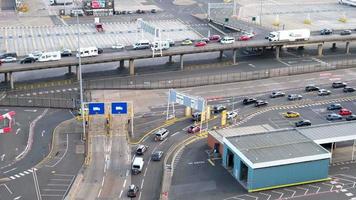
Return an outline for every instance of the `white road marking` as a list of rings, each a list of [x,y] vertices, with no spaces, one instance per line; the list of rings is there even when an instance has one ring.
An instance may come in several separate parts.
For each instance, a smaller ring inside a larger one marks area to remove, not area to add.
[[[258,193],[269,197],[266,199],[269,200],[271,196],[271,195],[261,192]]]
[[[119,197],[119,199],[121,199],[123,192],[123,190],[121,190]]]
[[[142,192],[140,192],[138,200],[142,199],[141,198],[141,196]]]
[[[43,137],[45,132],[45,131],[44,129],[41,133],[42,138]]]
[[[144,183],[144,178],[141,183],[141,190],[142,190]]]
[[[13,168],[4,172],[5,174],[12,171],[18,169],[16,168],[17,167]]]
[[[2,154],[1,157],[1,161],[3,161],[5,157],[5,154]]]
[[[124,181],[123,188],[125,188],[126,184],[126,180],[127,182],[126,178]]]
[[[146,175],[148,167],[146,167],[144,174],[144,178]]]
[[[105,179],[105,175],[102,180],[101,186],[103,187]]]
[[[126,171],[126,176],[130,175],[129,174],[129,170]]]
[[[8,177],[13,180],[17,178],[13,176],[12,176]]]
[[[295,192],[297,191],[288,189],[283,189],[283,190],[291,192],[293,192],[292,196],[290,197],[295,197],[293,196],[297,193]]]
[[[97,196],[99,198],[101,194],[102,189],[101,187]]]
[[[31,174],[29,172],[25,171],[23,172],[26,174]]]
[[[0,186],[4,186],[10,194],[14,194],[13,193],[6,184],[0,184]]]
[[[171,135],[172,138],[174,135],[181,133],[179,131]]]
[[[15,134],[17,135],[21,129],[19,128],[17,129]]]
[[[279,62],[287,66],[291,66],[291,65],[279,59],[278,58],[278,62]]]
[[[37,110],[33,109],[35,110],[23,110],[26,112],[37,112]]]
[[[26,175],[22,173],[18,173],[20,174],[19,175],[24,176]]]
[[[317,186],[311,185],[309,185],[310,187],[317,188],[317,191],[314,193],[319,193],[319,192],[321,188]]]
[[[14,198],[14,200],[18,200],[18,199],[22,198],[22,196],[18,196]]]

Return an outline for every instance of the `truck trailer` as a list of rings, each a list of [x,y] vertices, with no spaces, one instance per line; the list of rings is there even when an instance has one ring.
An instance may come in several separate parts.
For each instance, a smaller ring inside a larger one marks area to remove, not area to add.
[[[310,30],[308,29],[298,29],[294,30],[285,30],[270,32],[267,38],[268,40],[272,42],[293,41],[300,41],[309,40],[310,36]]]

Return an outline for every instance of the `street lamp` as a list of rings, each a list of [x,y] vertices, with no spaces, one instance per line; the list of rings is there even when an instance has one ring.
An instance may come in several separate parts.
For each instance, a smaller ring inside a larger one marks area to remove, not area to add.
[[[85,112],[84,108],[83,91],[82,74],[81,61],[80,44],[80,37],[79,20],[79,14],[80,13],[76,12],[77,22],[77,44],[78,50],[77,48],[78,60],[78,68],[80,88],[80,95],[81,113],[82,119],[83,133],[83,137],[85,137],[86,130],[85,129],[85,118],[84,120]]]

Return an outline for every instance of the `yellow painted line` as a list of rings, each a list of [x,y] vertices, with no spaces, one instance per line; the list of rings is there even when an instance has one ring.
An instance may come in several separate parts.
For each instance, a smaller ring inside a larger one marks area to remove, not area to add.
[[[213,166],[215,166],[214,162],[210,159],[207,159],[209,163]]]
[[[276,186],[268,187],[256,189],[248,190],[248,192],[256,192],[265,190],[269,190],[278,188],[294,186],[299,185],[308,184],[317,182],[328,181],[332,179],[333,178],[324,178],[326,179],[321,179],[309,181],[295,183],[289,184],[278,185]]]

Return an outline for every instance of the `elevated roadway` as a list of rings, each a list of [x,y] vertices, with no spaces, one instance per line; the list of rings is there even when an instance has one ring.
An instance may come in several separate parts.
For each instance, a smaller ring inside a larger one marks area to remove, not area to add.
[[[221,59],[224,51],[231,50],[233,51],[233,63],[236,63],[237,50],[241,48],[259,48],[276,47],[276,58],[279,59],[279,54],[282,47],[292,47],[310,45],[318,45],[318,55],[322,57],[323,47],[324,43],[346,42],[346,48],[345,52],[349,54],[350,48],[350,42],[356,41],[356,34],[344,36],[339,35],[313,36],[308,41],[280,42],[270,42],[264,39],[244,41],[238,41],[232,44],[209,43],[208,45],[203,47],[185,46],[181,46],[173,47],[167,50],[163,51],[162,57],[170,57],[168,62],[172,62],[172,56],[180,56],[180,66],[182,70],[184,67],[184,61],[183,56],[187,54],[193,54],[219,51]],[[31,64],[11,64],[5,65],[0,68],[0,73],[5,74],[5,82],[10,81],[11,88],[14,88],[14,82],[13,73],[16,72],[36,70],[67,67],[70,74],[74,65],[77,73],[79,71],[77,58],[73,57],[69,57],[67,58],[63,58],[59,61],[49,62],[38,62]],[[120,61],[120,67],[124,67],[125,60],[129,60],[129,67],[130,75],[135,75],[134,64],[134,60],[152,58],[153,55],[151,50],[134,50],[130,51],[124,51],[112,53],[107,53],[94,57],[82,58],[82,65]]]

